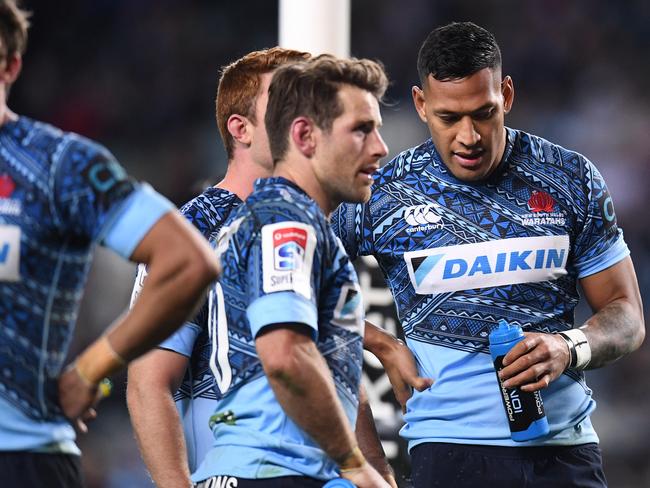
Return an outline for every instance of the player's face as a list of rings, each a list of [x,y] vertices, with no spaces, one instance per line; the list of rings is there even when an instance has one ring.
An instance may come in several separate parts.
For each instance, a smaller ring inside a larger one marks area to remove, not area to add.
[[[254,162],[261,167],[268,170],[269,176],[273,168],[273,164],[265,123],[265,116],[268,99],[268,90],[274,72],[270,72],[260,76],[260,91],[256,99],[255,112],[255,116],[256,124],[253,125],[253,131],[251,143],[251,155]]]
[[[428,125],[435,146],[445,164],[456,178],[465,181],[480,181],[490,175],[499,164],[504,153],[506,136],[504,125],[504,115],[510,111],[514,97],[514,89],[511,77],[505,77],[502,82],[500,71],[487,68],[459,80],[439,81],[430,75],[423,89],[413,87],[413,99],[420,118]]]
[[[3,112],[6,105],[6,100],[8,92],[8,88],[17,78],[21,68],[21,57],[17,55],[9,56],[5,53],[5,49],[3,45],[3,41],[0,37],[0,107]],[[6,115],[5,113],[0,113],[0,125],[5,122]]]
[[[344,112],[333,121],[331,131],[321,133],[322,137],[318,144],[319,162],[315,168],[316,176],[333,205],[332,210],[342,202],[364,202],[369,199],[373,173],[379,168],[379,160],[387,154],[388,150],[378,130],[381,125],[381,118],[378,101],[370,92],[350,85],[343,85],[338,94]]]

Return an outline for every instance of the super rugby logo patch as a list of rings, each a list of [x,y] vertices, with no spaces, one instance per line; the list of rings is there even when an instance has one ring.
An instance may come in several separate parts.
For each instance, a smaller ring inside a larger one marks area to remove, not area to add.
[[[523,283],[529,283],[554,280],[566,274],[566,264],[569,252],[569,237],[565,235],[552,235],[498,240],[408,252],[404,254],[411,282],[418,294],[432,294]]]
[[[294,291],[309,299],[311,298],[311,273],[313,257],[316,241],[315,230],[309,225],[299,222],[282,222],[263,226],[262,231],[263,285],[263,289],[265,293],[281,291]]]
[[[273,235],[274,251],[274,269],[280,271],[298,271],[303,264],[304,260],[304,256],[307,244],[307,231],[298,227],[293,228],[289,227],[276,230]]]

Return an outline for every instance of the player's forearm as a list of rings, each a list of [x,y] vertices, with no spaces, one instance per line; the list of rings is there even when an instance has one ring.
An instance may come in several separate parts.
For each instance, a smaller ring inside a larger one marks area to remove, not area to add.
[[[358,444],[362,452],[370,464],[386,479],[395,475],[386,458],[384,450],[378,435],[372,412],[365,389],[366,388],[360,387],[358,414],[355,429],[355,433]]]
[[[203,237],[179,214],[170,211],[155,224],[131,255],[131,260],[147,264],[148,275],[138,299],[129,313],[109,333],[110,342],[117,353],[127,360],[133,359],[160,342],[171,334],[195,310],[197,303],[204,299],[206,286],[218,276],[219,264],[215,254]]]
[[[363,344],[364,348],[372,353],[380,359],[398,345],[399,339],[390,333],[368,321],[365,321],[365,327],[364,340]]]
[[[338,462],[342,461],[356,446],[354,435],[336,393],[329,368],[311,340],[294,348],[291,357],[284,360],[281,366],[265,366],[265,370],[277,399],[287,414],[306,432],[312,437],[331,458]]]
[[[141,383],[133,380],[130,371],[127,392],[127,402],[132,424],[143,460],[157,488],[174,488],[191,486],[185,442],[178,413],[169,390],[164,388]]]
[[[158,344],[178,328],[197,308],[205,298],[206,287],[216,276],[212,269],[204,267],[202,263],[184,263],[180,261],[158,268],[154,265],[150,265],[150,271],[140,296],[129,313],[109,333],[109,340],[118,354],[128,360],[136,357]]]
[[[587,337],[588,342],[591,349],[591,359],[587,368],[592,369],[604,366],[637,349],[643,341],[645,336],[645,328],[642,308],[623,298],[611,302],[591,317],[581,328]]]

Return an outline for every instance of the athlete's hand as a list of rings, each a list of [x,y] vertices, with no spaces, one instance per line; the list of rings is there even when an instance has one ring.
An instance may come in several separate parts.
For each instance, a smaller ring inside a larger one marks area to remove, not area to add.
[[[562,374],[569,364],[570,360],[569,348],[563,338],[554,334],[526,332],[524,339],[515,345],[505,356],[503,360],[503,368],[499,374],[504,383],[504,387],[509,388],[520,387],[522,391],[531,392],[545,388]]]
[[[341,477],[349,480],[358,488],[396,488],[396,485],[392,485],[388,483],[381,476],[367,461],[361,467],[341,473]]]
[[[381,362],[390,381],[394,394],[402,409],[403,414],[406,412],[406,403],[412,395],[413,390],[422,391],[430,387],[435,382],[430,378],[425,378],[419,376],[414,356],[404,342],[398,339],[394,339],[391,343],[390,347],[386,348],[377,357]]]
[[[391,475],[383,475],[384,480],[386,481],[391,488],[398,488],[398,486],[395,478],[393,474],[389,474]]]
[[[60,377],[58,382],[59,402],[64,414],[82,434],[88,431],[86,423],[96,417],[96,413],[93,407],[95,406],[100,398],[97,385],[90,384],[79,375],[76,368],[71,363]]]

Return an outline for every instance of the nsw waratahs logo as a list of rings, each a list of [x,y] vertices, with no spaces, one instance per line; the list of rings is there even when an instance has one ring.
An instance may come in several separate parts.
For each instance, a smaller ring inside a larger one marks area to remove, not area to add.
[[[0,198],[5,199],[10,198],[15,188],[15,184],[9,175],[3,173],[0,177]]]
[[[564,226],[566,222],[565,214],[562,210],[556,211],[556,202],[551,195],[543,191],[533,190],[527,202],[527,207],[530,212],[521,216],[523,226],[538,226],[553,225]]]
[[[554,207],[555,203],[554,199],[547,193],[542,191],[533,191],[531,196],[528,201],[528,207],[531,212],[536,213],[542,212],[549,213],[553,212]]]

